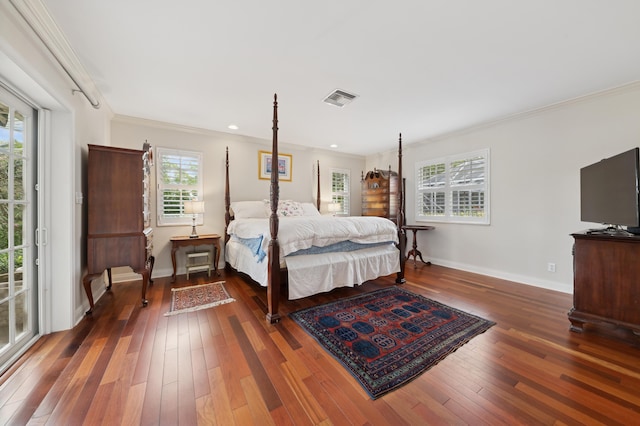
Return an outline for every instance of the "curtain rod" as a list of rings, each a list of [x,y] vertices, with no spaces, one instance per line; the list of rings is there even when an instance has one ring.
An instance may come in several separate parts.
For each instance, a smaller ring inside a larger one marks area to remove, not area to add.
[[[11,3],[18,12],[59,64],[78,89],[72,89],[72,93],[78,92],[82,93],[89,102],[95,109],[99,109],[101,105],[97,99],[93,99],[84,85],[77,76],[65,63],[64,58],[77,68],[82,70],[82,66],[69,45],[67,41],[61,34],[58,28],[43,4],[39,1],[27,3],[27,1],[14,0],[10,0]],[[57,49],[52,44],[53,42],[57,42]]]

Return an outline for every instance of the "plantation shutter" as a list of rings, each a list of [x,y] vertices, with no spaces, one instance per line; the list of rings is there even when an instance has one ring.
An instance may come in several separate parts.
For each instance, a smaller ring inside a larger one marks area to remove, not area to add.
[[[350,170],[334,169],[332,171],[332,181],[331,185],[332,191],[332,203],[340,203],[341,209],[335,213],[341,215],[350,215]]]
[[[486,158],[482,156],[474,156],[476,157],[453,161],[450,165],[450,185],[451,189],[450,208],[451,216],[456,217],[482,217],[485,213],[485,182]]]
[[[416,219],[484,224],[489,224],[489,149],[435,160],[416,163]]]
[[[195,200],[202,200],[203,187],[202,178],[202,153],[198,152],[161,148],[157,148],[157,155],[158,159],[157,166],[157,176],[158,190],[157,195],[158,225],[191,224],[192,216],[184,214],[184,201]],[[198,215],[198,222],[202,222],[202,216]]]
[[[417,209],[418,216],[422,216],[441,217],[445,215],[445,190],[446,182],[445,163],[437,163],[418,166],[416,172],[417,191],[418,193],[416,199],[418,204]]]

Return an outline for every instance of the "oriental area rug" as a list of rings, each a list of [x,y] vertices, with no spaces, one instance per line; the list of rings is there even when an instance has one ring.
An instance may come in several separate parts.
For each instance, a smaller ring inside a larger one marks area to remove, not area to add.
[[[236,299],[231,298],[224,286],[224,281],[209,283],[200,285],[175,288],[171,288],[172,294],[170,307],[170,311],[164,314],[166,316],[175,315],[180,313],[191,312],[216,306],[227,303],[234,302]]]
[[[405,384],[433,366],[475,336],[485,331],[495,324],[491,321],[475,316],[394,286],[293,312],[289,315],[308,333],[312,336],[358,380],[370,396],[375,399]]]

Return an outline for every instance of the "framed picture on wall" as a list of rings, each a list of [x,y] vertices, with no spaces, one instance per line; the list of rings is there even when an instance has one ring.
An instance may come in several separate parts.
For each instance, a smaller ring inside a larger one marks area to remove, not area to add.
[[[278,166],[279,178],[280,181],[292,181],[292,155],[288,154],[279,154],[277,168]],[[272,153],[265,151],[259,151],[259,179],[269,180],[271,179],[272,161]]]

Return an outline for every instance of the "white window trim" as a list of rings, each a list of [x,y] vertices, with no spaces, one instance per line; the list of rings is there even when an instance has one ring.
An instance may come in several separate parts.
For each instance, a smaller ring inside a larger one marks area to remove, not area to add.
[[[163,201],[162,192],[166,187],[185,188],[184,185],[165,185],[162,181],[162,171],[161,167],[162,161],[162,157],[169,154],[194,157],[198,158],[198,184],[191,186],[198,194],[197,200],[203,201],[203,152],[160,147],[155,148],[156,166],[156,181],[157,219],[156,226],[173,226],[192,225],[193,217],[191,214],[182,214],[178,217],[168,217],[163,215]],[[203,225],[204,221],[202,213],[196,216],[196,225]]]
[[[490,225],[490,150],[487,148],[470,152],[443,157],[436,159],[423,161],[415,163],[415,180],[416,184],[415,193],[415,209],[416,221],[421,222],[427,222],[460,223],[469,224]],[[450,172],[449,167],[452,162],[469,159],[475,157],[484,157],[485,161],[485,178],[483,184],[473,185],[465,187],[472,190],[479,189],[484,191],[484,216],[480,217],[470,216],[471,217],[452,216],[450,211],[451,205],[451,196],[452,189],[450,185]],[[440,216],[422,215],[421,208],[422,193],[432,191],[424,190],[420,190],[418,186],[418,177],[421,168],[426,166],[440,164],[445,163],[445,186],[441,188],[439,192],[445,192],[445,212],[444,216]]]
[[[344,197],[346,208],[339,212],[336,212],[337,215],[343,215],[348,216],[350,215],[351,199],[350,194],[351,178],[350,169],[330,168],[331,184],[331,202],[334,203],[334,196],[340,196]],[[342,174],[347,176],[348,183],[345,187],[345,191],[335,192],[333,190],[333,177],[334,173]]]

